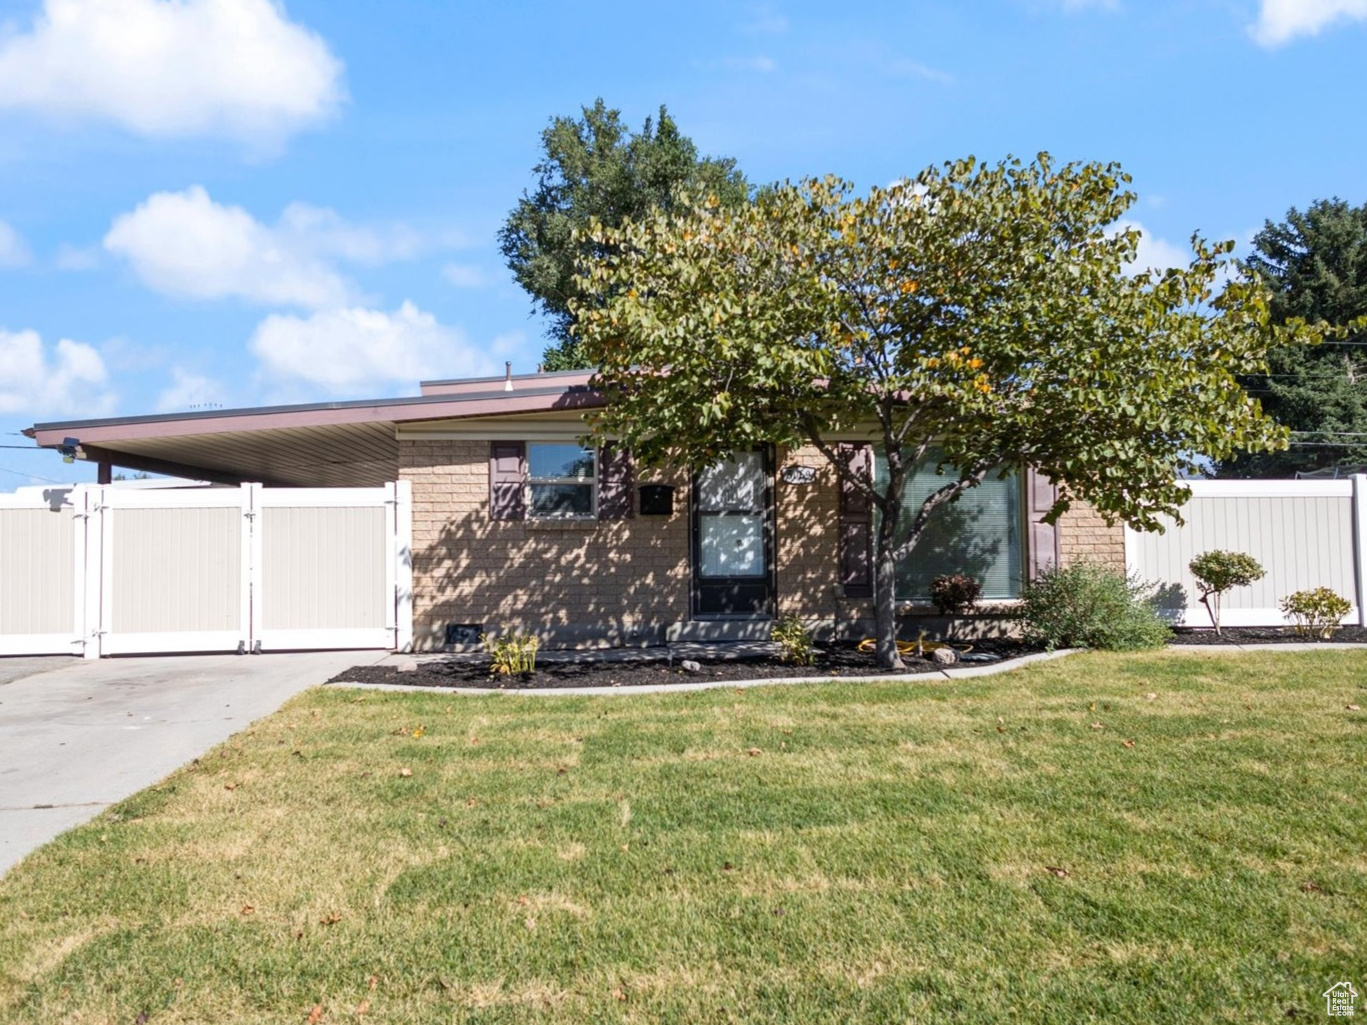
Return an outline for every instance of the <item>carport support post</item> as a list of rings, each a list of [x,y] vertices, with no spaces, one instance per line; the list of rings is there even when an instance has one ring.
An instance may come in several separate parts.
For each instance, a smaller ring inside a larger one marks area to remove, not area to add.
[[[1356,586],[1356,600],[1359,616],[1359,625],[1367,626],[1367,474],[1355,474],[1353,478],[1353,526]]]

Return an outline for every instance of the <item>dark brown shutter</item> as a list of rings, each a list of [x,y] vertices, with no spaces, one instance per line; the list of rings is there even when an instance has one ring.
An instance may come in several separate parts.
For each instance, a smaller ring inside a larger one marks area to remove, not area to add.
[[[871,504],[868,497],[842,476],[840,482],[840,581],[845,597],[863,598],[872,597],[872,525]],[[873,454],[871,445],[843,443],[838,448],[842,459],[848,457],[850,469],[864,480],[873,483]]]
[[[1057,498],[1057,486],[1047,477],[1032,468],[1026,471],[1027,520],[1029,525],[1028,556],[1029,578],[1034,581],[1042,573],[1057,566],[1059,561],[1058,532],[1056,525],[1043,522],[1042,518],[1051,510]]]
[[[494,441],[490,443],[490,481],[489,486],[490,518],[496,520],[525,520],[525,442]]]
[[[603,520],[629,519],[633,513],[633,470],[632,461],[629,453],[614,444],[600,448],[598,455],[599,466],[598,479],[598,519]]]

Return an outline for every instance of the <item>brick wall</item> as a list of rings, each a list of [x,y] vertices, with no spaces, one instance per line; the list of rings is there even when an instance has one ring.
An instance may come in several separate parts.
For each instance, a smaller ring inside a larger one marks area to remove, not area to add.
[[[812,627],[830,623],[836,614],[839,556],[839,487],[836,471],[815,447],[808,446],[790,450],[779,449],[775,484],[777,605],[779,615],[799,615]],[[782,479],[782,469],[788,466],[807,466],[816,470],[816,480],[810,484],[787,484]]]
[[[480,623],[491,629],[537,629],[590,625],[629,635],[632,627],[647,623],[667,623],[687,619],[689,600],[689,525],[686,477],[643,471],[638,480],[676,485],[674,515],[582,523],[490,520],[488,506],[489,442],[399,440],[400,476],[413,485],[414,614],[416,647],[426,650],[443,644],[445,623]]]
[[[415,644],[423,649],[441,646],[446,622],[477,623],[492,629],[560,629],[562,636],[615,634],[628,641],[635,627],[655,628],[690,618],[690,527],[687,474],[640,471],[637,482],[670,483],[676,487],[673,516],[584,523],[490,520],[488,509],[488,441],[399,441],[400,476],[413,485],[414,523]],[[868,600],[843,600],[838,593],[839,489],[835,471],[814,447],[779,451],[775,484],[777,612],[797,615],[822,632],[836,621],[848,632],[860,630],[872,612]],[[1124,567],[1123,527],[1108,527],[1092,508],[1078,503],[1059,522],[1060,553],[1064,564],[1084,559]],[[795,464],[815,468],[816,480],[806,485],[783,483],[781,469]]]
[[[1088,561],[1110,566],[1124,570],[1125,566],[1124,533],[1123,525],[1108,526],[1102,517],[1088,504],[1076,501],[1068,512],[1061,517],[1058,524],[1060,561],[1065,566],[1075,562]]]

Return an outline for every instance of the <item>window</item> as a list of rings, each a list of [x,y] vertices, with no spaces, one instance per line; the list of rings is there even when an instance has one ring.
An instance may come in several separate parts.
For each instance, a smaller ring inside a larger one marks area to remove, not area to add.
[[[527,448],[527,507],[530,518],[589,519],[596,516],[596,463],[594,451],[573,443],[528,443]]]
[[[941,574],[966,573],[982,582],[984,599],[1006,599],[1019,597],[1024,575],[1022,537],[1021,478],[1013,471],[1000,480],[995,473],[952,503],[935,510],[914,552],[897,567],[895,595],[900,600],[928,600],[930,579]],[[908,477],[903,490],[904,507],[898,537],[904,540],[922,503],[934,491],[954,479],[955,468],[946,465],[943,476],[935,472],[942,455],[933,449]],[[876,486],[883,489],[887,482],[886,459],[879,452],[876,467]]]

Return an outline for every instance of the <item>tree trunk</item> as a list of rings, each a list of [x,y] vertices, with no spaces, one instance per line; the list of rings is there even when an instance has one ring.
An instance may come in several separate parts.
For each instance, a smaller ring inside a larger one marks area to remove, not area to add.
[[[906,668],[897,649],[897,627],[895,613],[895,571],[896,527],[901,514],[900,487],[889,491],[889,506],[878,519],[873,570],[873,585],[876,629],[875,633],[877,665],[884,669],[901,670]]]

